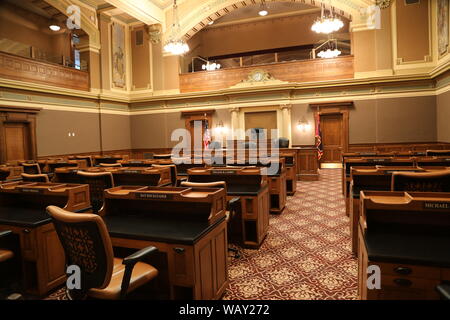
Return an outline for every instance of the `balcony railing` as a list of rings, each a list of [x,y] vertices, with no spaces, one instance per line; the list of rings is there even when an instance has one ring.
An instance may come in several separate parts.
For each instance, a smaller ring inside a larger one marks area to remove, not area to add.
[[[67,88],[77,90],[89,91],[90,87],[89,82],[89,73],[85,71],[82,71],[52,63],[39,61],[2,52],[0,52],[0,78],[4,78],[10,80],[16,80],[26,82],[30,82],[59,87]]]
[[[211,71],[189,72],[191,73],[180,74],[180,92],[187,92],[212,91],[228,88],[248,79],[249,75],[256,70],[262,70],[270,74],[271,77],[277,80],[296,83],[346,79],[350,79],[354,77],[353,56],[343,56],[338,58],[328,59],[311,59],[307,60],[273,63],[222,69]]]

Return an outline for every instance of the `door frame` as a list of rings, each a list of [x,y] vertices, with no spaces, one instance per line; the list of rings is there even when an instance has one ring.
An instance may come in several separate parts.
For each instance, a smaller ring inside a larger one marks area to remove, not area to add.
[[[341,136],[342,146],[342,153],[348,152],[349,146],[349,109],[353,107],[354,105],[353,101],[346,101],[342,102],[330,102],[316,103],[310,104],[310,108],[314,111],[315,130],[317,127],[317,116],[326,115],[337,114],[341,114],[343,123],[342,128]]]
[[[36,119],[37,113],[43,108],[35,108],[4,106],[0,106],[0,163],[6,163],[6,139],[5,135],[4,128],[5,123],[22,123],[28,125],[28,131],[29,137],[25,137],[29,139],[29,154],[31,159],[23,159],[26,160],[37,160],[37,149],[36,126]]]

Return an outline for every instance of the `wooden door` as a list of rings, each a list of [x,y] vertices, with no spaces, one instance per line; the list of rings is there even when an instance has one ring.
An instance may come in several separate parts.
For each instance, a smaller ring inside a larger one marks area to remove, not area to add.
[[[340,162],[343,148],[344,137],[343,134],[343,114],[326,114],[320,116],[320,121],[322,134],[323,150],[324,152],[322,157],[321,162]]]
[[[27,123],[16,122],[4,123],[4,131],[6,146],[6,161],[17,160],[25,160],[30,159],[30,138],[31,140],[29,129]]]

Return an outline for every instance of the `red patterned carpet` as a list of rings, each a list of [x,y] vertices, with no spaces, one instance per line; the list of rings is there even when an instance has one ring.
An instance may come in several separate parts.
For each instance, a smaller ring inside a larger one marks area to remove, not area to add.
[[[288,197],[287,207],[280,216],[270,216],[270,224],[268,236],[259,250],[241,250],[242,257],[231,261],[229,268],[230,285],[223,299],[309,299],[321,300],[328,299],[356,299],[357,291],[357,262],[352,256],[348,223],[343,196],[341,192],[341,169],[322,169],[320,173],[320,181],[310,182],[298,182],[297,191],[293,197]]]
[[[343,196],[341,192],[341,169],[321,169],[319,182],[298,182],[296,195],[288,198],[287,207],[281,215],[271,215],[268,235],[259,250],[240,249],[241,258],[230,260],[229,270],[230,284],[222,299],[228,300],[241,300],[245,299],[264,300],[274,299],[309,300],[356,299],[357,291],[357,261],[352,256],[348,223]],[[64,291],[60,289],[46,299],[66,299]]]

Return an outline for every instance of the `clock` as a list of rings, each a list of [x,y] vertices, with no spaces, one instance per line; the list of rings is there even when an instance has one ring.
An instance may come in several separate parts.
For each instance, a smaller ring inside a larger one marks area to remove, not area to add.
[[[263,72],[257,71],[252,74],[252,80],[256,81],[258,82],[263,80],[264,76]]]
[[[392,1],[390,0],[376,0],[376,5],[377,5],[382,9],[388,8],[390,5]]]

